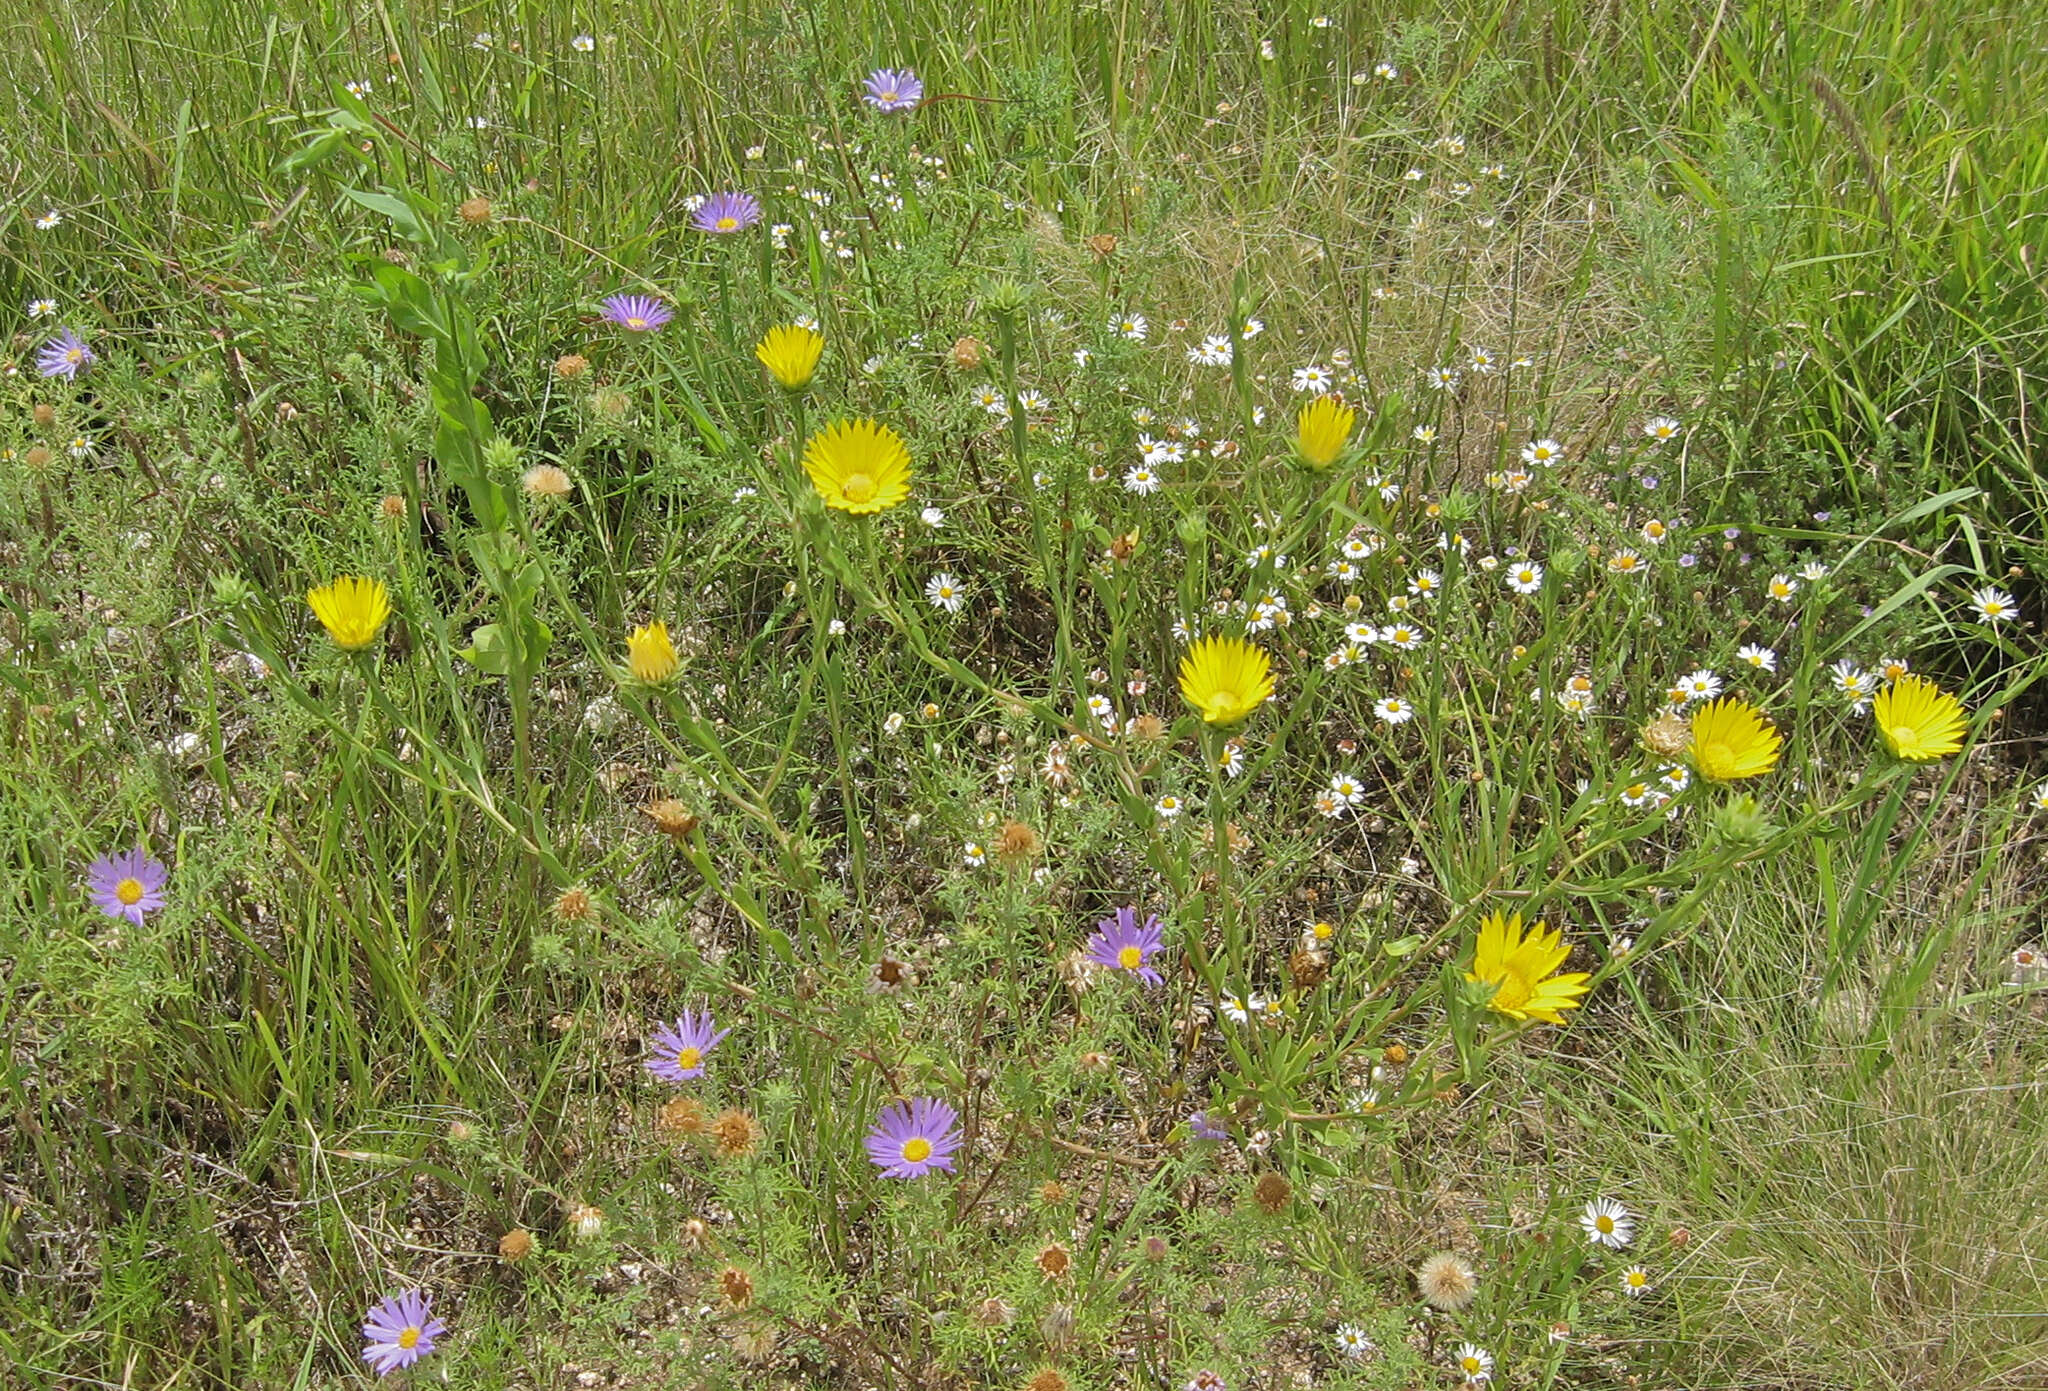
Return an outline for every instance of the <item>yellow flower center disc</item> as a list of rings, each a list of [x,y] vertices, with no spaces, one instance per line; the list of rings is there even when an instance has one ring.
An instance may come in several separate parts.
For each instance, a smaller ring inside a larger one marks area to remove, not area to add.
[[[121,903],[131,906],[139,902],[144,892],[143,887],[137,879],[131,877],[122,879],[116,886],[114,892]]]
[[[865,472],[857,472],[848,475],[844,481],[841,490],[845,498],[850,502],[858,504],[870,501],[876,494],[877,486],[873,478]]]
[[[1118,953],[1118,963],[1123,969],[1132,970],[1138,970],[1142,963],[1142,953],[1136,945],[1128,945],[1121,948]]]
[[[932,1152],[932,1146],[929,1140],[922,1137],[915,1137],[904,1142],[901,1153],[904,1160],[913,1163],[920,1162],[928,1158]]]
[[[397,1343],[400,1348],[409,1350],[415,1347],[422,1337],[422,1330],[415,1326],[409,1326],[402,1331],[397,1339]]]
[[[694,1047],[683,1047],[677,1052],[676,1059],[679,1066],[685,1069],[693,1068],[699,1065],[702,1057],[701,1051]]]

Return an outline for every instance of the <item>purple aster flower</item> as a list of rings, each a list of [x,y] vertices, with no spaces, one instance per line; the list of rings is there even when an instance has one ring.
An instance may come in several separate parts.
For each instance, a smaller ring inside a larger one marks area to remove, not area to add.
[[[1194,1112],[1189,1117],[1189,1126],[1194,1138],[1201,1140],[1226,1141],[1231,1138],[1228,1129],[1213,1120],[1205,1108]]]
[[[923,85],[910,68],[899,70],[879,69],[870,74],[865,83],[866,89],[865,100],[879,111],[888,112],[913,109],[919,105],[924,95]]]
[[[936,1168],[954,1172],[952,1157],[962,1140],[955,1109],[942,1099],[914,1098],[891,1103],[879,1112],[874,1125],[863,1141],[869,1157],[881,1169],[883,1178],[918,1178]]]
[[[385,1298],[370,1310],[362,1329],[366,1344],[362,1355],[381,1376],[410,1365],[433,1350],[435,1340],[447,1333],[445,1323],[431,1317],[431,1297],[421,1290],[416,1289]]]
[[[138,847],[122,853],[101,857],[88,866],[86,873],[89,895],[97,906],[110,917],[124,918],[139,927],[143,925],[145,915],[163,907],[166,901],[163,890],[168,878],[168,868]]]
[[[731,1030],[714,1031],[712,1018],[708,1010],[701,1015],[685,1010],[672,1026],[664,1025],[655,1031],[652,1042],[654,1051],[644,1064],[647,1070],[663,1080],[680,1082],[703,1075],[705,1057]]]
[[[615,294],[601,301],[602,316],[609,322],[636,333],[657,331],[672,320],[674,314],[659,298],[647,295]]]
[[[71,380],[96,361],[96,356],[85,342],[68,325],[39,351],[37,362],[39,372],[45,378],[63,377]]]
[[[1160,973],[1148,964],[1148,957],[1162,948],[1163,940],[1161,924],[1156,916],[1148,915],[1141,926],[1135,908],[1119,908],[1114,917],[1100,921],[1088,944],[1088,959],[1099,965],[1132,973],[1149,985],[1159,985],[1163,981]]]
[[[760,204],[752,195],[741,192],[724,192],[710,195],[693,215],[692,223],[698,230],[713,234],[731,234],[746,230],[756,225],[762,217]]]

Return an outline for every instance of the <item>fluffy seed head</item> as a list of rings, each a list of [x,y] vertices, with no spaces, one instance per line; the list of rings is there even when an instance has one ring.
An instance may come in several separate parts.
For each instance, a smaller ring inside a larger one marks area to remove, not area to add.
[[[1464,1259],[1451,1252],[1438,1252],[1425,1259],[1414,1273],[1418,1288],[1424,1301],[1432,1307],[1448,1312],[1458,1311],[1468,1306],[1476,1296],[1478,1288],[1476,1273]]]

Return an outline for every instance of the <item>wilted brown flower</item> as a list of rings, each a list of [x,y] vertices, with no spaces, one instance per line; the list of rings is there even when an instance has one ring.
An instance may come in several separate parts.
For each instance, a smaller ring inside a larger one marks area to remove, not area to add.
[[[1145,1238],[1142,1248],[1145,1259],[1155,1263],[1164,1261],[1169,1255],[1171,1251],[1170,1245],[1165,1239],[1157,1235],[1150,1235]]]
[[[1118,238],[1112,233],[1097,233],[1086,239],[1086,246],[1099,258],[1106,259],[1116,251],[1118,246]]]
[[[763,1137],[762,1127],[748,1112],[735,1108],[722,1111],[712,1123],[711,1129],[716,1141],[717,1152],[720,1157],[730,1159],[744,1158],[752,1153]]]
[[[32,419],[35,426],[46,429],[52,427],[56,421],[56,412],[50,404],[39,402],[32,407]]]
[[[916,983],[917,974],[913,966],[897,958],[884,954],[869,968],[867,989],[873,993],[891,995],[902,993]]]
[[[1006,1327],[1015,1317],[1015,1307],[999,1297],[988,1297],[977,1305],[972,1317],[976,1325],[986,1328]]]
[[[1288,964],[1291,977],[1296,990],[1307,991],[1316,988],[1326,980],[1329,974],[1329,958],[1325,953],[1306,946],[1298,946],[1290,955]]]
[[[1641,729],[1641,740],[1649,750],[1665,758],[1676,759],[1685,753],[1690,744],[1691,730],[1689,723],[1674,712],[1666,711]]]
[[[535,1241],[531,1234],[524,1229],[516,1228],[502,1235],[498,1245],[498,1253],[503,1262],[515,1264],[527,1258],[535,1248]]]
[[[1414,1273],[1418,1288],[1424,1301],[1432,1307],[1448,1312],[1463,1310],[1477,1295],[1477,1278],[1472,1266],[1460,1257],[1450,1252],[1438,1252],[1425,1259]]]
[[[471,197],[462,202],[458,208],[458,215],[464,223],[474,225],[484,223],[491,219],[493,211],[492,205],[487,199],[480,197]]]
[[[982,367],[985,349],[981,342],[972,336],[961,336],[953,345],[949,354],[950,362],[959,371],[972,371]]]
[[[1129,725],[1129,733],[1135,741],[1143,743],[1153,743],[1163,739],[1167,731],[1167,725],[1163,718],[1153,712],[1146,712],[1134,718]]]
[[[1273,1169],[1263,1173],[1254,1186],[1253,1196],[1263,1210],[1269,1213],[1276,1214],[1283,1210],[1291,1200],[1292,1186],[1284,1175]]]
[[[658,1133],[677,1140],[693,1138],[703,1135],[710,1129],[710,1121],[701,1102],[690,1096],[678,1096],[663,1104],[656,1113],[655,1125]]]
[[[588,891],[580,885],[564,888],[557,896],[552,908],[555,918],[562,923],[574,923],[587,920],[595,913],[596,905]]]
[[[1069,1194],[1067,1187],[1057,1179],[1049,1179],[1041,1184],[1039,1194],[1041,1202],[1048,1206],[1057,1206],[1067,1201]]]
[[[1061,1278],[1072,1270],[1072,1258],[1068,1247],[1057,1241],[1052,1241],[1042,1247],[1036,1258],[1036,1263],[1044,1279],[1049,1281]]]
[[[1029,1378],[1026,1384],[1027,1391],[1068,1391],[1069,1385],[1068,1379],[1058,1368],[1047,1366],[1039,1369]]]
[[[1140,530],[1135,528],[1129,532],[1117,535],[1112,540],[1108,550],[1108,555],[1111,560],[1120,563],[1129,561],[1135,554],[1140,542]]]
[[[407,514],[407,503],[402,495],[393,494],[385,496],[380,500],[379,507],[380,516],[385,520],[392,521],[403,519]]]
[[[717,1279],[721,1295],[728,1306],[734,1309],[744,1309],[752,1302],[754,1291],[753,1281],[749,1273],[739,1267],[728,1265],[719,1271]]]
[[[575,380],[586,374],[590,366],[588,359],[578,354],[571,353],[560,355],[554,366],[555,375],[562,380]]]
[[[679,840],[684,838],[699,825],[699,818],[681,801],[670,798],[655,800],[641,810],[658,832]]]
[[[1072,1339],[1076,1322],[1073,1308],[1069,1304],[1052,1304],[1041,1318],[1038,1327],[1039,1334],[1048,1349],[1057,1351],[1067,1346]]]
[[[1037,832],[1027,824],[1013,819],[1005,821],[1001,828],[995,847],[998,857],[1012,868],[1021,865],[1036,855],[1042,847],[1042,842]]]

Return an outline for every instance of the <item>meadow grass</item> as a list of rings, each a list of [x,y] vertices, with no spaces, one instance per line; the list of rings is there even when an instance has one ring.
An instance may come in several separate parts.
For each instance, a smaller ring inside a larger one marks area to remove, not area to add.
[[[246,6],[35,1],[2,20],[0,627],[7,894],[0,901],[0,1384],[235,1387],[367,1384],[360,1325],[380,1298],[422,1289],[447,1329],[406,1377],[485,1386],[1457,1386],[1468,1348],[1501,1387],[2024,1388],[2048,1378],[2048,1225],[2029,1189],[2048,1153],[2043,1111],[2041,511],[2048,37],[2029,5],[1297,4]],[[801,462],[833,421],[877,418],[908,442],[909,497],[872,517],[829,508]],[[1495,913],[1559,927],[1584,996],[1554,1023],[1520,1017],[1479,939]],[[1274,696],[1213,724],[1181,692],[1193,634],[1247,639],[1274,664]],[[885,1177],[862,1144],[886,1105],[917,1096],[957,1111],[953,1168]],[[1769,771],[1736,780],[1695,722],[1711,688],[1762,709],[1784,743]],[[1961,703],[1959,748],[1907,761],[1883,718],[1922,675]],[[345,575],[383,584],[394,612],[359,635],[315,617],[307,593]],[[802,321],[826,344],[806,390],[777,388],[754,357],[766,329]],[[1160,921],[1156,986],[1086,950],[1122,908]],[[138,846],[168,867],[163,904],[129,913],[95,862]],[[1322,391],[1356,409],[1333,466],[1302,462],[1295,416]],[[725,237],[692,227],[697,199],[730,188],[762,199],[762,225]],[[731,1031],[677,1079],[663,1029],[689,1009]],[[881,113],[859,95],[873,68],[915,68],[924,102]],[[600,312],[615,292],[656,295],[675,319],[641,334]],[[96,357],[71,378],[37,366],[67,326]],[[1626,1209],[1624,1246],[1583,1226],[1603,1197]]]

